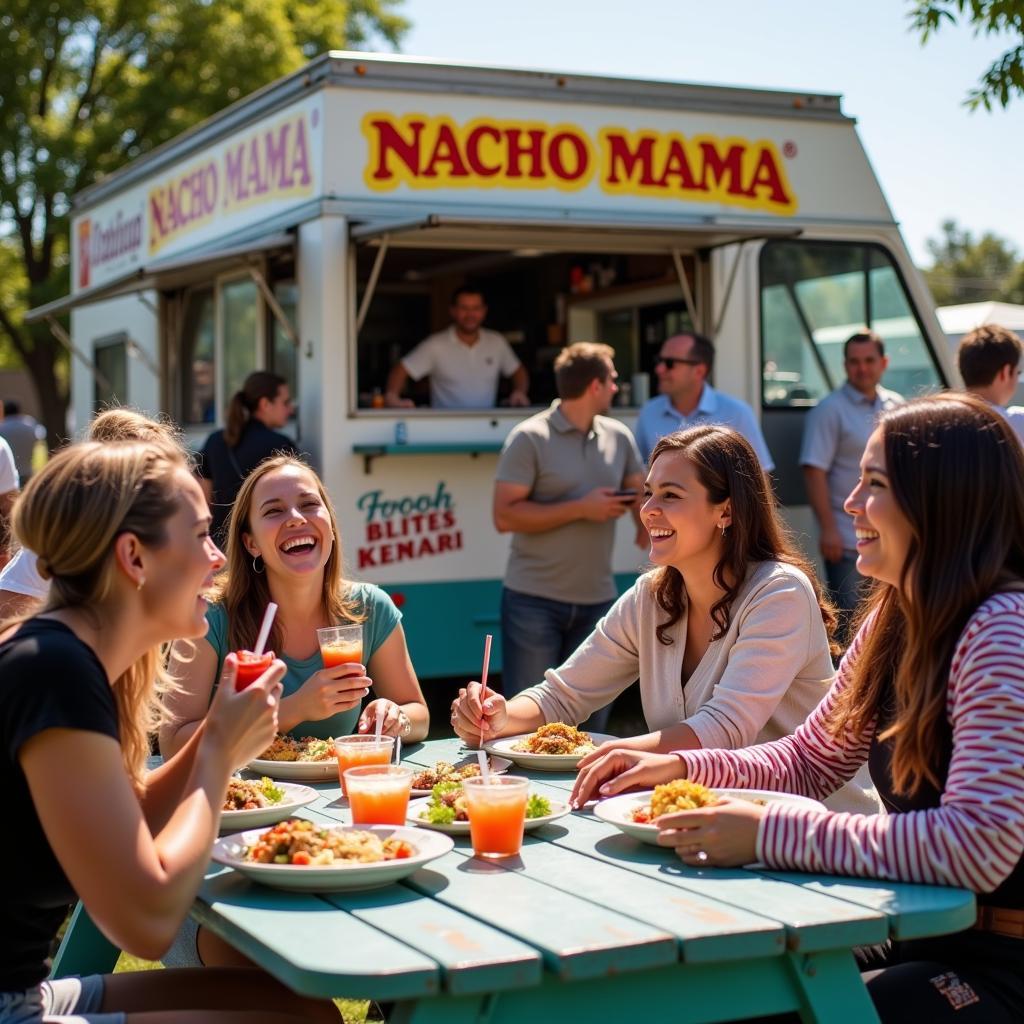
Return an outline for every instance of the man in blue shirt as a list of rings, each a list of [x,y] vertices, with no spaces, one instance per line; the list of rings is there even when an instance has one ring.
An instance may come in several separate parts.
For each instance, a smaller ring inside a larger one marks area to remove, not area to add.
[[[903,403],[902,396],[881,386],[880,382],[888,364],[883,341],[875,332],[866,330],[852,335],[844,344],[845,383],[821,401],[807,416],[800,456],[809,501],[820,529],[819,544],[830,589],[841,614],[841,632],[846,632],[851,614],[859,599],[862,579],[856,570],[856,539],[852,518],[843,511],[844,501],[857,484],[860,473],[860,459],[880,413]]]
[[[754,449],[764,470],[771,471],[775,466],[753,411],[745,402],[716,391],[706,381],[713,368],[715,351],[711,341],[699,334],[691,332],[669,337],[662,345],[655,368],[660,394],[646,403],[641,410],[635,428],[636,439],[643,459],[647,462],[654,446],[660,438],[674,431],[701,424],[718,424],[731,427],[743,435]]]

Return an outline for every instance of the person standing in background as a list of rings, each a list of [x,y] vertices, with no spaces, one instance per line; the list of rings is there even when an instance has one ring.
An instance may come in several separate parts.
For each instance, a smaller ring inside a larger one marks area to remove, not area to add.
[[[20,483],[14,456],[8,443],[0,436],[0,568],[7,564],[11,554],[11,512],[19,490]]]
[[[248,375],[241,389],[232,396],[228,407],[226,427],[209,435],[199,456],[196,472],[212,513],[211,532],[216,540],[221,538],[228,515],[242,482],[259,463],[274,454],[301,454],[287,435],[277,432],[287,423],[293,412],[293,405],[286,380],[277,374],[265,371],[257,371]]]
[[[986,401],[1008,420],[1018,437],[1024,442],[1024,406],[1006,406],[1017,389],[1021,371],[1020,365],[1023,347],[1020,339],[1013,331],[998,325],[983,325],[965,335],[959,345],[957,354],[959,371],[966,391]]]
[[[642,458],[647,462],[657,441],[668,434],[693,426],[708,424],[731,427],[744,436],[754,449],[764,471],[772,472],[774,463],[753,411],[747,403],[715,390],[707,381],[714,365],[715,349],[709,338],[695,332],[688,332],[667,338],[661,348],[655,368],[660,394],[647,402],[640,411],[635,428],[636,438]]]
[[[507,438],[497,465],[493,511],[496,530],[513,534],[501,601],[502,687],[508,698],[542,681],[546,670],[559,665],[587,638],[618,595],[611,566],[616,520],[632,508],[637,517],[644,470],[632,436],[624,425],[606,415],[618,390],[611,346],[584,342],[565,347],[553,363],[559,398],[549,408],[519,423]],[[608,707],[596,711],[584,726],[602,731],[609,714]]]
[[[12,399],[5,399],[0,410],[0,438],[6,440],[12,451],[22,487],[26,484],[31,477],[33,469],[33,460],[36,442],[45,438],[45,431],[33,416],[21,413],[20,403]]]
[[[845,646],[851,615],[860,596],[862,580],[856,569],[856,537],[852,519],[843,512],[844,502],[857,484],[861,456],[881,414],[905,402],[902,396],[881,386],[880,382],[888,366],[883,339],[873,331],[866,330],[852,335],[844,344],[844,367],[847,379],[844,384],[821,401],[807,416],[800,456],[808,498],[819,527],[819,543],[830,591],[842,617],[838,637]]]
[[[431,406],[435,408],[492,408],[496,403],[500,376],[511,377],[512,390],[508,398],[509,406],[529,406],[527,372],[503,335],[482,327],[487,314],[487,307],[483,294],[477,289],[465,285],[453,293],[449,311],[453,323],[447,328],[426,338],[390,370],[383,400],[388,407],[409,408],[416,404],[400,395],[410,376],[415,382],[429,375]]]

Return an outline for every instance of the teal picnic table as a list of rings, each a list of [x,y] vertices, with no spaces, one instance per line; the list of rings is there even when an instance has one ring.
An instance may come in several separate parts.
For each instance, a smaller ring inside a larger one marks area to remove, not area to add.
[[[877,1022],[851,951],[854,946],[954,932],[970,926],[976,917],[973,894],[959,889],[760,870],[686,867],[671,851],[638,843],[587,812],[576,812],[526,835],[520,857],[494,862],[475,858],[467,839],[457,839],[455,849],[396,885],[358,893],[313,894],[278,891],[251,883],[232,870],[212,864],[193,909],[194,917],[294,990],[310,996],[364,998],[396,1003],[392,1021],[448,1024],[649,1017],[700,1024],[796,1010],[805,1022]],[[103,969],[86,915],[79,915],[55,964],[55,973]],[[336,783],[318,785],[319,797],[303,814],[318,821],[348,822],[348,809]],[[440,740],[417,745],[404,752],[404,763],[425,766],[467,755],[458,740]],[[565,800],[574,780],[571,774],[526,772],[540,793]]]

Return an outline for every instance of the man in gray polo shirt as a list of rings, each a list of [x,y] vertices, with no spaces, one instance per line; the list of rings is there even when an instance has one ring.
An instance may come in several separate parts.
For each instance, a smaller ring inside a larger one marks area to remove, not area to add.
[[[841,613],[841,633],[845,635],[850,615],[860,595],[861,578],[856,569],[856,539],[851,517],[842,509],[845,501],[858,482],[860,459],[880,413],[903,403],[902,396],[879,385],[888,364],[882,339],[874,331],[862,331],[851,336],[844,345],[844,367],[847,379],[843,385],[820,402],[807,416],[800,458],[809,500],[820,529],[820,547],[830,588]]]
[[[606,414],[619,387],[610,346],[579,342],[561,351],[554,365],[559,400],[516,426],[507,439],[497,466],[493,512],[498,531],[514,533],[502,594],[502,680],[506,698],[543,680],[546,669],[560,665],[587,636],[618,595],[611,566],[616,520],[631,509],[637,516],[644,477],[643,466],[631,432]],[[608,708],[588,719],[587,727],[601,731],[607,719]]]

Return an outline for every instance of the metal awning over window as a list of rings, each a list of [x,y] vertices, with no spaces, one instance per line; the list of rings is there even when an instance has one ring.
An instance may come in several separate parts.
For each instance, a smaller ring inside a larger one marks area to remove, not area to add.
[[[154,260],[101,285],[79,291],[30,310],[25,316],[25,321],[30,323],[59,316],[81,306],[148,290],[173,290],[240,266],[250,266],[254,259],[272,251],[290,249],[294,244],[294,237],[288,233],[279,232],[257,238],[248,243],[229,246],[222,246],[197,253]]]
[[[644,219],[593,221],[576,218],[548,219],[475,218],[440,214],[429,214],[417,219],[371,221],[352,225],[349,237],[361,244],[427,248],[465,248],[504,250],[527,249],[548,252],[600,251],[606,253],[642,253],[703,250],[753,239],[795,237],[802,230],[789,224],[746,222],[710,217],[673,221],[662,218],[657,221]]]

